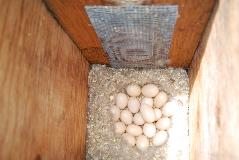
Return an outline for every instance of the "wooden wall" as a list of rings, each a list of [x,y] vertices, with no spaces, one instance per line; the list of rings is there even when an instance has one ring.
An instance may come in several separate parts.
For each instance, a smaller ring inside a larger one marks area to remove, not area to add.
[[[173,36],[171,47],[169,53],[169,57],[168,66],[179,67],[189,67],[198,44],[213,9],[216,0],[144,0],[143,5],[154,5],[177,4],[179,7],[179,15],[176,24]],[[102,47],[101,43],[94,30],[92,26],[84,9],[84,5],[113,5],[110,0],[45,0],[47,5],[54,14],[59,21],[62,26],[75,42],[81,50],[83,54],[90,63],[109,64],[108,59]]]
[[[86,116],[88,63],[71,40],[50,15],[42,1],[38,0],[0,0],[0,160],[37,160],[46,159],[50,160],[71,159],[84,159],[85,151]]]
[[[239,146],[239,18],[239,0],[220,0],[217,9],[216,7],[215,15],[204,37],[202,44],[195,57],[190,70],[191,89],[190,106],[190,133],[191,141],[190,145],[191,151],[191,160],[234,160],[239,159],[239,154],[238,150]]]

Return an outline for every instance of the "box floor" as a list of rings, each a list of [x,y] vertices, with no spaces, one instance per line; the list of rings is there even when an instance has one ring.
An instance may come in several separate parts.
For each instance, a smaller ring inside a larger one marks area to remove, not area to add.
[[[134,160],[132,159],[140,160],[189,160],[189,148],[188,125],[188,100],[189,88],[188,77],[186,71],[182,69],[175,69],[171,68],[167,69],[116,69],[104,66],[105,65],[92,65],[89,75],[89,94],[88,113],[87,136],[87,147],[86,160]],[[142,86],[148,83],[152,83],[158,85],[160,89],[165,91],[172,97],[181,100],[182,104],[177,109],[177,114],[172,117],[172,126],[169,130],[169,140],[165,145],[158,147],[151,146],[144,152],[140,151],[135,147],[128,146],[122,139],[121,136],[115,134],[113,130],[113,121],[112,121],[109,109],[114,103],[113,96],[119,92],[125,92],[124,88],[131,83],[136,83]]]

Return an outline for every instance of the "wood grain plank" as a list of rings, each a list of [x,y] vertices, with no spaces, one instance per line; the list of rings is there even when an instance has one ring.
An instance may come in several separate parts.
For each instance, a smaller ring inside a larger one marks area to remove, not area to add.
[[[142,3],[145,5],[173,4],[179,4],[179,13],[180,15],[177,21],[169,54],[168,66],[177,67],[188,67],[191,62],[196,49],[200,40],[213,8],[215,4],[215,0],[173,0],[146,0]],[[55,0],[45,0],[47,4],[52,11],[60,22],[66,31],[76,43],[80,49],[87,50],[93,52],[83,52],[84,55],[90,63],[98,63],[107,64],[109,63],[103,49],[99,39],[89,21],[84,9],[84,5],[113,5],[112,1],[108,0],[66,0],[61,1]],[[95,48],[99,52],[95,52],[91,48]]]
[[[173,38],[171,46],[169,53],[169,59],[168,66],[175,67],[189,67],[197,47],[207,24],[212,11],[215,5],[215,0],[202,0],[204,1],[198,0],[183,0],[179,2],[179,17],[176,24],[173,36]]]
[[[80,1],[72,0],[65,0],[61,1],[55,0],[45,0],[45,1],[50,9],[54,14],[59,22],[63,27],[64,29],[70,36],[78,46],[82,52],[82,53],[90,63],[94,63],[107,64],[109,63],[107,56],[104,52],[103,47],[102,49],[101,43],[96,34],[93,28],[90,24],[87,14],[84,9],[84,5],[87,3],[88,4],[101,4],[101,1],[90,1],[78,0]]]
[[[232,160],[239,159],[238,146],[239,148],[239,106],[238,96],[239,94],[239,87],[238,83],[239,79],[239,74],[238,70],[239,66],[239,29],[239,23],[238,19],[239,15],[239,1],[235,0],[228,1],[224,0],[221,0],[218,5],[217,9],[215,11],[215,15],[209,26],[198,51],[194,58],[190,71],[191,92],[190,99],[190,149],[191,159],[196,160]]]
[[[86,113],[87,99],[87,89],[88,63],[68,36],[54,20],[50,15],[42,1],[24,0],[0,0],[0,160],[17,160],[64,159],[85,159],[85,153]]]

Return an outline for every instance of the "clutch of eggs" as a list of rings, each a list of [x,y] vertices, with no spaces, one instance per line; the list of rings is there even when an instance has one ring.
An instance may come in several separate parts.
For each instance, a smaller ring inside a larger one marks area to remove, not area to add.
[[[149,147],[150,141],[153,146],[160,146],[166,143],[169,136],[167,131],[171,126],[171,118],[175,113],[178,103],[173,99],[169,100],[169,97],[167,93],[159,90],[158,86],[154,84],[145,84],[142,88],[136,84],[129,84],[125,89],[126,93],[119,93],[115,95],[115,103],[110,110],[114,124],[114,129],[115,133],[122,136],[122,139],[131,146],[136,146],[140,150],[145,150]]]

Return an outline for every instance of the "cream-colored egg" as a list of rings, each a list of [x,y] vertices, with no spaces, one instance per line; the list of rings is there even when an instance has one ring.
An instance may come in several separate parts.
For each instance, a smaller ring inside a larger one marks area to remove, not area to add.
[[[162,145],[167,142],[168,138],[168,133],[165,131],[158,131],[155,135],[152,140],[152,142],[154,146],[158,146]]]
[[[176,112],[178,104],[179,103],[175,100],[172,100],[168,102],[163,106],[162,111],[162,113],[163,115],[168,117],[173,116]]]
[[[154,106],[157,108],[159,108],[163,106],[168,100],[168,95],[164,92],[162,91],[158,93],[158,94],[154,99]]]
[[[114,130],[116,134],[123,134],[124,133],[126,129],[126,125],[122,122],[116,122],[114,125]]]
[[[126,91],[129,96],[136,97],[140,95],[141,93],[141,89],[139,85],[135,84],[131,84],[126,87]]]
[[[121,109],[123,109],[127,106],[128,102],[128,96],[126,94],[122,93],[118,93],[116,96],[115,101],[116,106],[120,108]]]
[[[156,122],[156,128],[158,128],[160,130],[166,130],[170,128],[171,126],[171,119],[167,117],[164,117],[160,119]]]
[[[141,114],[142,113],[136,113],[133,118],[133,122],[137,125],[143,125],[145,122]]]
[[[113,105],[110,109],[112,115],[113,121],[118,121],[120,117],[120,110],[117,106]]]
[[[144,151],[149,147],[149,140],[146,136],[142,135],[141,135],[137,137],[136,141],[136,145],[139,150]]]
[[[122,136],[125,141],[131,146],[134,146],[136,142],[136,141],[135,137],[127,133],[124,133]]]
[[[145,124],[144,124],[143,128],[143,132],[145,136],[149,137],[147,138],[151,138],[155,135],[156,131],[156,128],[154,124],[152,123],[147,123]]]
[[[138,136],[142,134],[142,132],[143,132],[141,127],[137,125],[133,124],[131,124],[127,126],[126,131],[127,133],[133,136]]]
[[[123,110],[122,112],[121,110],[120,119],[121,121],[128,125],[132,123],[133,119],[133,117],[132,113],[128,110]]]
[[[130,97],[128,101],[128,106],[129,110],[133,113],[137,113],[138,112],[140,107],[140,103],[138,99],[134,97]]]
[[[148,85],[144,85],[142,89],[142,94],[146,97],[154,97],[158,94],[159,90],[159,89],[156,85],[152,84],[146,84]]]
[[[160,109],[156,108],[154,109],[155,117],[155,121],[159,120],[162,116],[162,113]]]
[[[145,104],[141,104],[140,111],[141,114],[145,122],[151,123],[155,121],[155,116],[154,109],[151,107]]]
[[[146,104],[150,106],[151,107],[153,107],[153,99],[151,98],[145,97],[141,100],[141,104]]]

